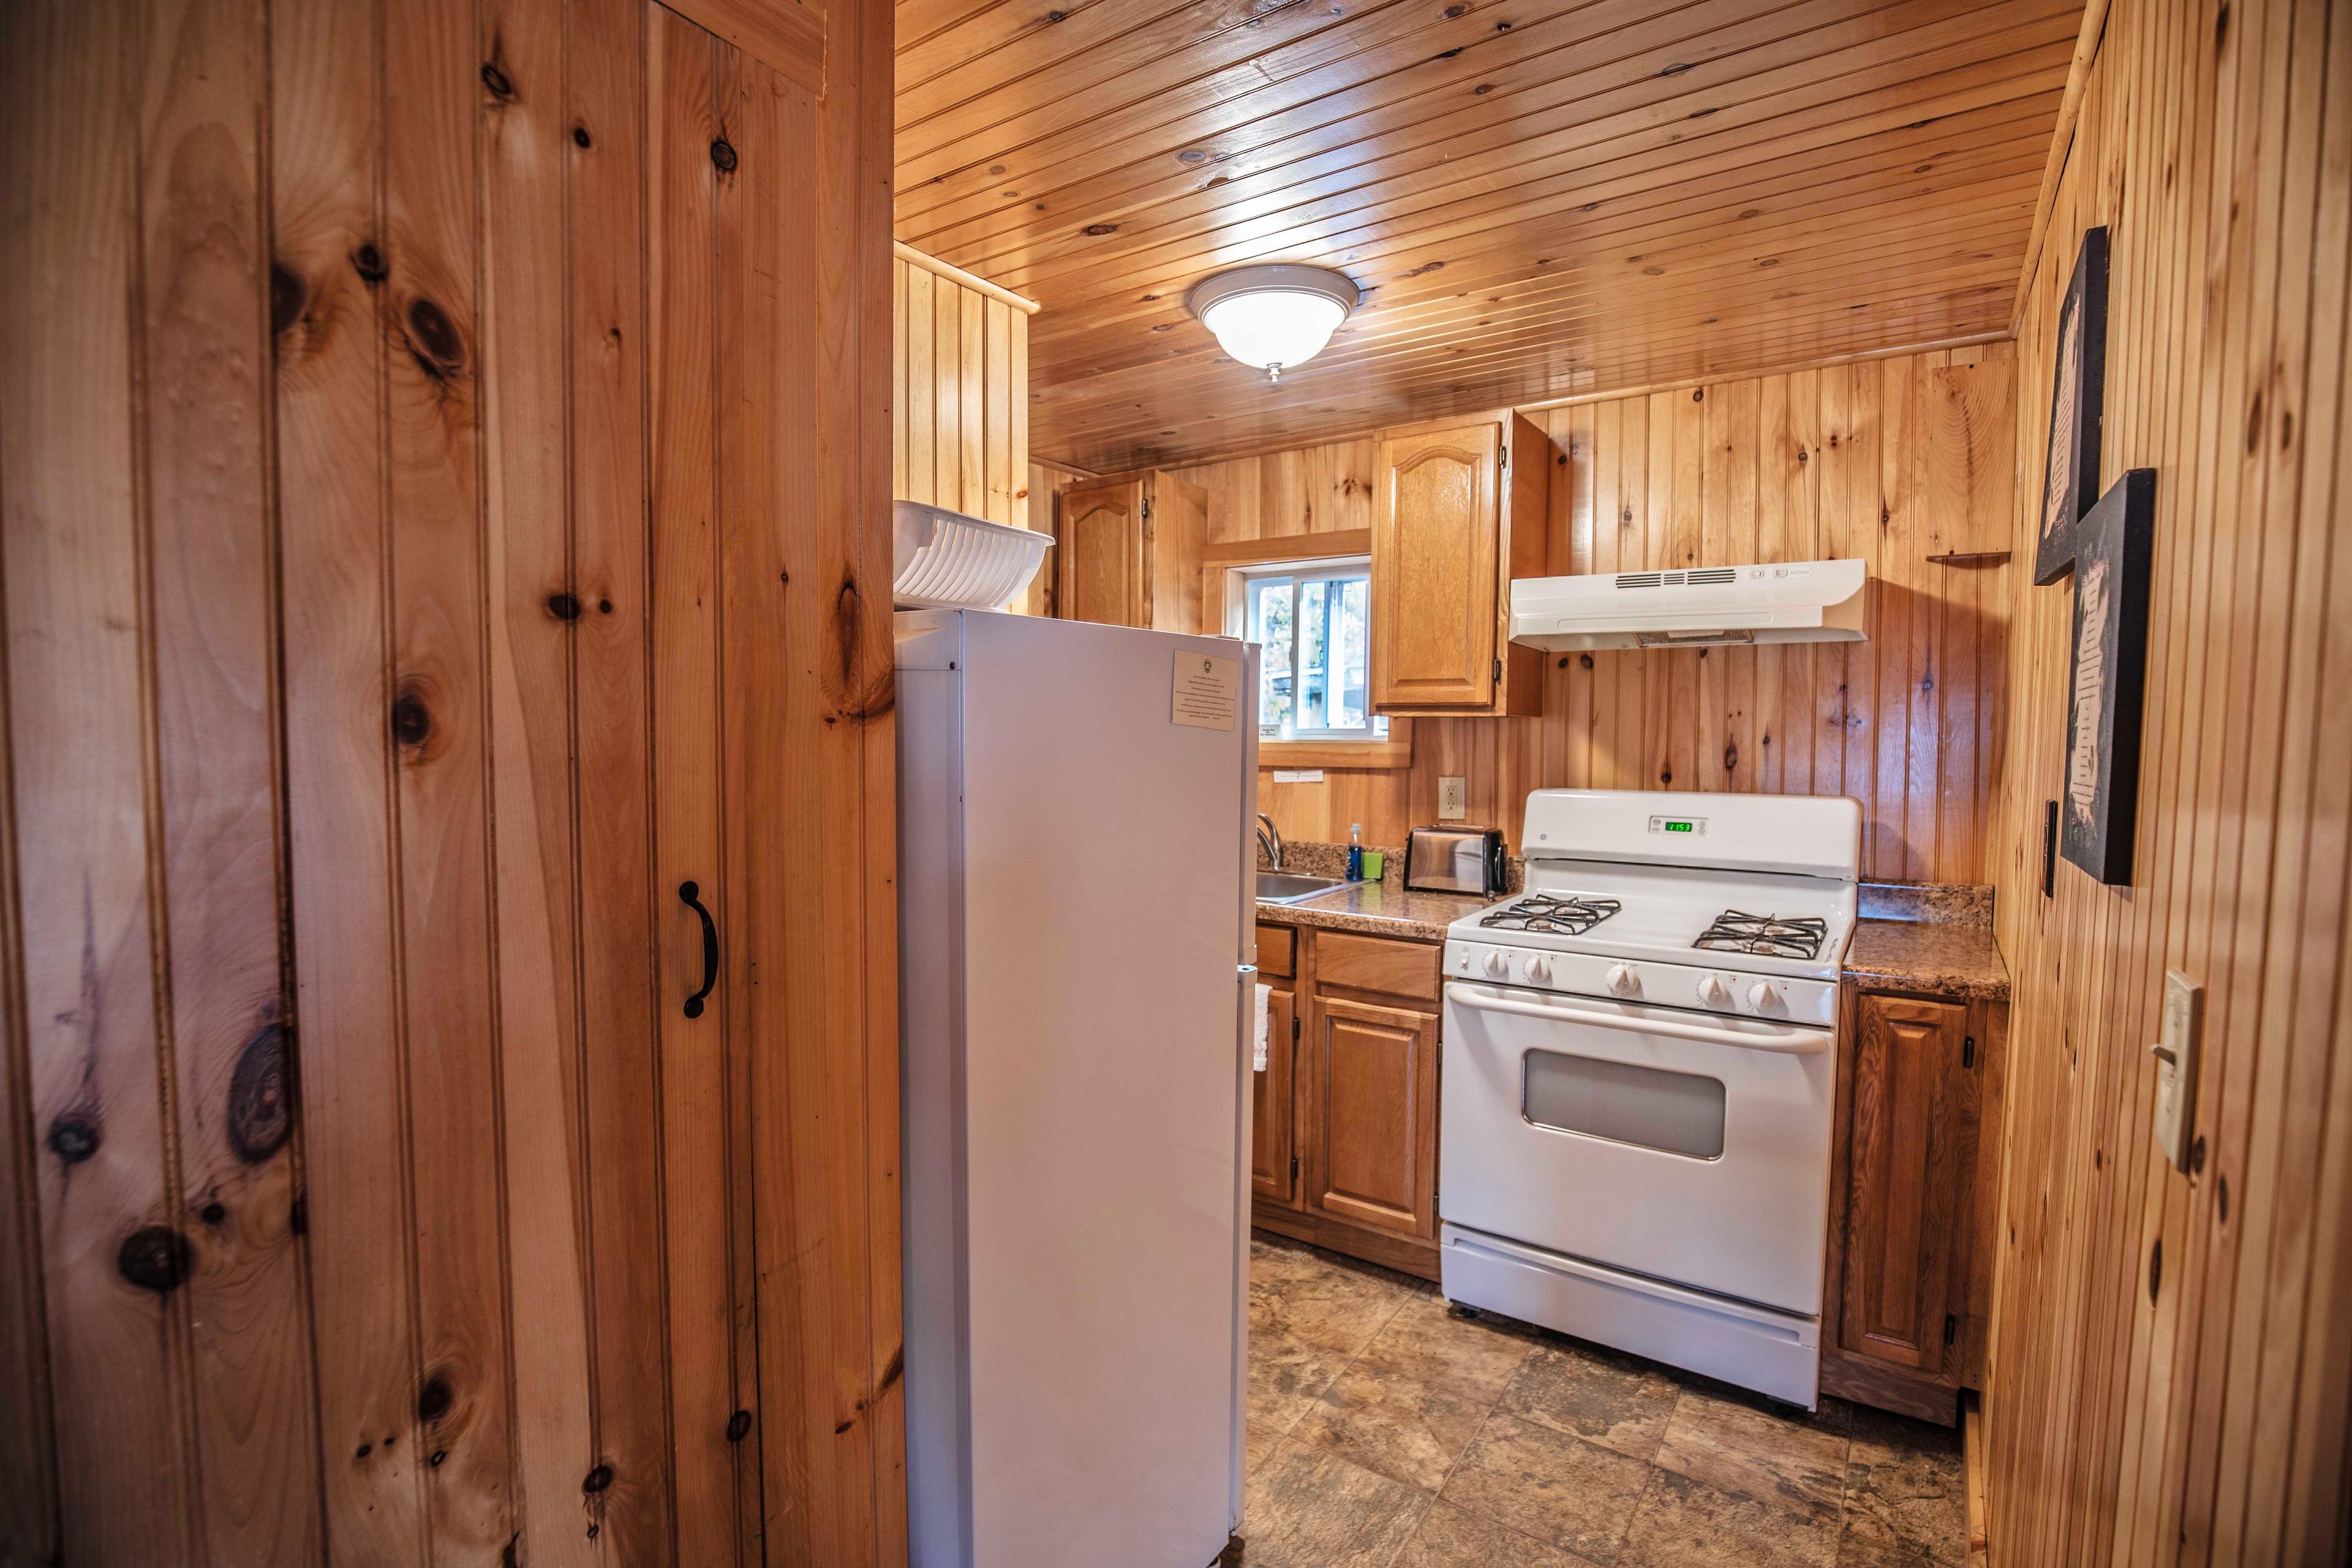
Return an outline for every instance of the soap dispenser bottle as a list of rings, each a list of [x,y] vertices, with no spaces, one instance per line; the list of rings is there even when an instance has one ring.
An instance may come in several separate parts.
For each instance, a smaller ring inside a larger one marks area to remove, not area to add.
[[[1363,879],[1362,852],[1360,842],[1361,823],[1351,824],[1349,843],[1346,861],[1346,880],[1352,882],[1360,881]]]

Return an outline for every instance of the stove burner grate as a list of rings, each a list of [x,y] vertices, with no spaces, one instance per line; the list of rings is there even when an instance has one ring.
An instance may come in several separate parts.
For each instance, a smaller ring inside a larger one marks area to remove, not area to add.
[[[1786,919],[1727,910],[1693,943],[1694,948],[1807,960],[1815,959],[1827,934],[1826,921],[1814,917]]]
[[[1480,926],[1507,930],[1580,935],[1620,911],[1622,904],[1614,899],[1534,894],[1481,918]]]

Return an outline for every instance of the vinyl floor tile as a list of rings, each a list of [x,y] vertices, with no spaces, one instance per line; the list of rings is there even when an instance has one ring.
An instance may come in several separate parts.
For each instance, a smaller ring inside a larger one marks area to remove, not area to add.
[[[1740,1400],[1693,1388],[1684,1390],[1654,1458],[1660,1466],[1727,1492],[1757,1499],[1835,1524],[1845,1486],[1848,1441],[1843,1436],[1792,1415],[1759,1408]]]
[[[1956,1443],[1937,1441],[1924,1431],[1918,1440],[1888,1442],[1871,1436],[1853,1441],[1846,1468],[1844,1509],[1845,1560],[1857,1563],[1957,1564],[1965,1561],[1967,1534],[1964,1464]]]
[[[1585,1561],[1537,1539],[1475,1515],[1440,1500],[1424,1513],[1418,1527],[1391,1568],[1588,1568]]]
[[[1484,1419],[1490,1404],[1373,1367],[1369,1353],[1343,1371],[1296,1423],[1291,1433],[1300,1443],[1339,1455],[1357,1464],[1405,1483],[1433,1491],[1441,1486]]]
[[[1494,1403],[1539,1343],[1533,1331],[1477,1318],[1453,1316],[1443,1299],[1433,1294],[1415,1298],[1403,1304],[1366,1349],[1361,1359],[1381,1369],[1487,1404]]]
[[[1602,1564],[1612,1563],[1654,1467],[1595,1443],[1498,1408],[1479,1431],[1444,1486],[1441,1497],[1465,1510]]]
[[[1249,1311],[1251,1331],[1288,1335],[1311,1346],[1353,1359],[1403,1306],[1423,1293],[1414,1283],[1383,1270],[1353,1269],[1310,1256],[1305,1259],[1278,1261],[1262,1275],[1254,1264]]]
[[[1246,1568],[1386,1568],[1415,1530],[1433,1500],[1428,1493],[1360,1468],[1339,1457],[1286,1439],[1248,1479],[1244,1508]]]
[[[1423,1282],[1262,1236],[1253,1247],[1244,1562],[1252,1568],[1927,1568],[1965,1564],[1965,1484],[1958,1433],[1832,1400],[1806,1419],[1706,1380],[1501,1320],[1454,1318]]]
[[[1835,1513],[1825,1518],[1797,1512],[1741,1494],[1733,1494],[1664,1468],[1654,1468],[1617,1559],[1617,1568],[1829,1568],[1838,1561],[1839,1531]]]
[[[1682,1390],[1673,1378],[1653,1364],[1581,1345],[1544,1344],[1533,1352],[1501,1395],[1502,1408],[1559,1432],[1570,1434],[1633,1458],[1650,1460],[1663,1438]]]
[[[1347,1353],[1319,1348],[1282,1331],[1253,1327],[1250,1333],[1245,1386],[1247,1420],[1253,1428],[1262,1427],[1278,1434],[1288,1432],[1351,1359]]]

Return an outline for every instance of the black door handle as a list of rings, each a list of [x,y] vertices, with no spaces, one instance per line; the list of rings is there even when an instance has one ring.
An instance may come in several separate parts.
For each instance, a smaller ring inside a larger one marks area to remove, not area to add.
[[[681,900],[697,913],[702,925],[705,973],[701,986],[684,1002],[684,1016],[689,1019],[700,1016],[704,1010],[706,998],[715,985],[719,964],[719,948],[716,924],[709,911],[699,900],[698,882],[688,880],[681,883],[678,890]]]

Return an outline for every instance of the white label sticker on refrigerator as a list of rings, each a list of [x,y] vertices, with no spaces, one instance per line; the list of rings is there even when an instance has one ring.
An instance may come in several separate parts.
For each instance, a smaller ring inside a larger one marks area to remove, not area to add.
[[[1194,727],[1232,731],[1236,724],[1241,661],[1180,651],[1173,656],[1172,723]]]

